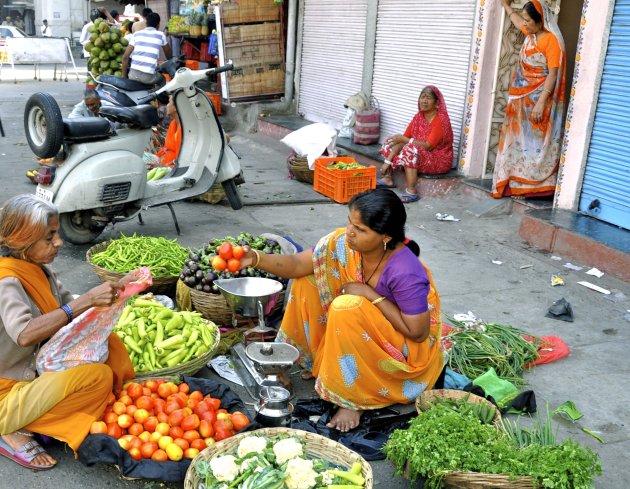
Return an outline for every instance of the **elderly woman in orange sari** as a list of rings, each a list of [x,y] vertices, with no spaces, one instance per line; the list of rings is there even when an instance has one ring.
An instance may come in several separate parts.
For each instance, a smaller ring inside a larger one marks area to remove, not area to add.
[[[545,0],[531,0],[519,14],[510,6],[511,0],[502,0],[503,6],[513,24],[527,36],[521,48],[518,64],[511,84],[493,175],[492,197],[497,198],[512,196],[516,198],[541,197],[554,195],[562,141],[562,132],[565,92],[565,50],[562,35]]]
[[[321,398],[339,407],[327,426],[344,432],[357,428],[363,410],[376,409],[399,403],[411,403],[426,389],[432,388],[441,375],[444,365],[440,348],[441,318],[439,298],[429,272],[418,259],[419,249],[415,243],[406,239],[404,231],[406,216],[404,205],[392,190],[377,189],[356,195],[349,201],[348,225],[323,237],[315,247],[294,255],[268,255],[249,249],[241,261],[242,267],[253,266],[283,277],[294,279],[285,313],[277,339],[295,345],[300,353],[300,364],[316,379],[315,388]]]
[[[25,467],[36,470],[43,470],[53,468],[57,461],[37,442],[34,434],[38,433],[66,442],[75,452],[89,431],[91,424],[102,415],[114,387],[121,388],[123,380],[134,377],[132,364],[121,340],[113,333],[109,338],[109,358],[105,364],[89,364],[58,372],[47,372],[38,376],[34,364],[39,347],[76,316],[93,306],[110,306],[116,299],[119,291],[124,287],[122,282],[105,282],[75,299],[59,282],[55,273],[49,266],[55,258],[62,244],[59,234],[59,217],[55,206],[32,195],[19,195],[5,202],[0,213],[0,341],[0,454]]]

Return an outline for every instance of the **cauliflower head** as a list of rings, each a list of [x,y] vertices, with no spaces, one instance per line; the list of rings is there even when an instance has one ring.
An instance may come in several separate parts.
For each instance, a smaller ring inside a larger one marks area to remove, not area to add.
[[[318,475],[316,471],[313,468],[313,461],[298,457],[296,457],[289,460],[286,470],[287,477],[285,479],[285,484],[288,489],[309,489],[315,486],[317,483],[316,479]]]
[[[236,458],[231,455],[223,455],[210,460],[210,467],[215,478],[220,482],[231,482],[239,475],[240,467],[236,462]]]
[[[276,442],[273,446],[273,451],[276,457],[277,464],[280,465],[293,458],[303,456],[303,446],[297,439],[293,438],[287,438]]]
[[[265,449],[267,445],[267,441],[264,437],[258,436],[248,436],[243,438],[239,444],[237,450],[237,456],[241,458],[250,453],[261,453]]]

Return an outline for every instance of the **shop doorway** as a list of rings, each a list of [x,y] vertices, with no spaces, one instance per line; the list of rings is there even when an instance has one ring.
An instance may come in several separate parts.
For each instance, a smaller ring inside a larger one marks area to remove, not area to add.
[[[494,108],[490,126],[488,130],[489,134],[486,151],[486,156],[482,173],[483,187],[490,190],[501,129],[507,101],[508,92],[515,66],[518,61],[519,50],[524,40],[524,35],[515,28],[506,16],[504,19],[502,39],[496,41],[501,43],[501,49],[496,71],[496,84],[494,92]],[[575,58],[583,6],[583,0],[548,0],[557,16],[558,24],[564,37],[566,52],[566,99],[568,103],[575,65]],[[513,9],[521,9],[527,1],[521,0],[512,4]]]

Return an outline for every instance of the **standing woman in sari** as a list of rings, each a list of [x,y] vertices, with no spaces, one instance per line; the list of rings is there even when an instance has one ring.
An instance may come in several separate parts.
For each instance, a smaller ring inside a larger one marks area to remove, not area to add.
[[[521,198],[552,196],[555,190],[562,140],[562,128],[565,94],[565,51],[564,42],[558,26],[545,0],[533,0],[527,3],[520,14],[510,7],[511,0],[500,0],[512,23],[527,36],[519,55],[519,60],[509,93],[493,176],[492,198],[513,196]]]

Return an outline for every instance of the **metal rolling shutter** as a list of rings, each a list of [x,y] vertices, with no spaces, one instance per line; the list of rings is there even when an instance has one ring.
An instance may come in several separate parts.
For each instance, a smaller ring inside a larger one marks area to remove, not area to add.
[[[630,85],[628,81],[630,74],[630,0],[617,0],[615,6],[597,106],[590,143],[580,202],[580,211],[597,218],[630,230],[630,141],[627,136],[630,132]]]
[[[417,112],[417,99],[422,88],[429,84],[437,86],[444,95],[454,134],[454,156],[457,161],[464,111],[476,4],[476,0],[379,0],[372,93],[379,101],[381,109],[381,140],[390,135],[403,132],[412,118]]]
[[[347,98],[361,90],[362,75],[368,0],[304,0],[303,38],[298,107],[306,119],[317,122],[330,122],[339,128],[346,112],[343,105]]]

